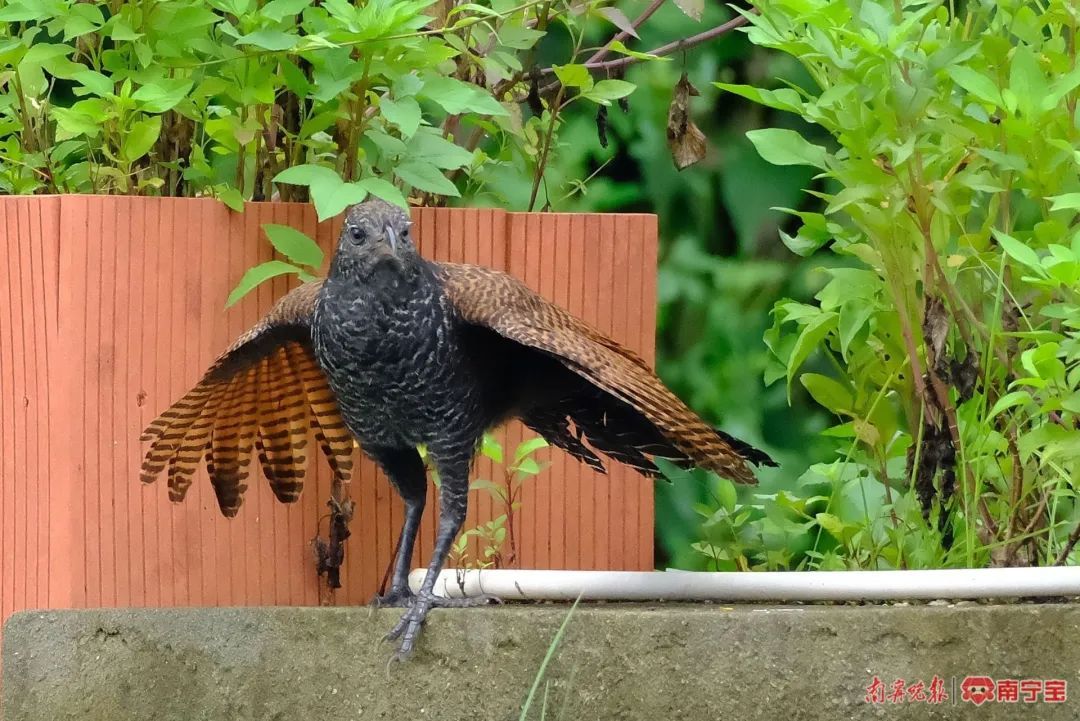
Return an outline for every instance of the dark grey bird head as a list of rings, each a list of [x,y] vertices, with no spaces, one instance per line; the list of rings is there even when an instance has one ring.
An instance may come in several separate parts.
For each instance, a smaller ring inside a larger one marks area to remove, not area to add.
[[[349,208],[345,217],[331,271],[358,275],[364,278],[370,277],[374,271],[383,269],[405,275],[421,262],[411,235],[411,219],[405,209],[373,196],[363,202]]]

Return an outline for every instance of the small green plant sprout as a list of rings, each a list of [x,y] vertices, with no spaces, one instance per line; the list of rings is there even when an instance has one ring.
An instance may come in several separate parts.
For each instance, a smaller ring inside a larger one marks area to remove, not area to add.
[[[481,442],[481,454],[492,461],[500,480],[476,479],[470,486],[470,490],[488,494],[504,512],[496,518],[465,531],[458,537],[451,552],[451,560],[457,568],[503,568],[514,567],[518,560],[517,521],[521,504],[520,497],[524,483],[540,473],[544,465],[535,458],[536,453],[549,445],[545,439],[538,436],[524,440],[516,447],[512,460],[507,464],[502,446],[493,435],[485,433]],[[476,539],[479,548],[477,558],[469,558],[469,543]],[[429,470],[437,484],[437,474],[429,464]],[[426,463],[428,457],[422,452]]]
[[[315,280],[318,272],[324,261],[324,253],[314,240],[305,234],[291,227],[275,224],[263,224],[263,229],[274,248],[288,260],[268,261],[248,269],[227,299],[226,308],[231,307],[260,284],[274,277],[291,274],[298,276],[300,280],[305,282]]]

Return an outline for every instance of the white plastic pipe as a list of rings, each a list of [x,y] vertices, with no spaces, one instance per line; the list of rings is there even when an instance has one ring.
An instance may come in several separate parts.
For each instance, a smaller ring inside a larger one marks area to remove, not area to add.
[[[1019,568],[871,571],[781,572],[652,572],[524,570],[444,570],[436,581],[435,594],[451,597],[466,597],[489,593],[504,600],[537,600],[572,601],[581,596],[582,600],[633,601],[869,601],[920,599],[966,599],[1053,596],[1080,596],[1080,567]],[[417,591],[426,572],[420,568],[410,574],[410,586]]]

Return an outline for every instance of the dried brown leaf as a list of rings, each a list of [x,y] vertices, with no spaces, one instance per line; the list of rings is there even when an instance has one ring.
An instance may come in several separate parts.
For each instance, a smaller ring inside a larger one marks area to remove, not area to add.
[[[924,316],[922,327],[924,339],[932,355],[932,359],[935,363],[943,360],[945,353],[945,348],[949,327],[949,318],[941,298],[934,296],[928,296],[925,303]]]
[[[675,0],[675,4],[688,16],[697,21],[701,21],[704,7],[704,0]]]
[[[629,19],[622,11],[615,7],[610,6],[599,8],[597,12],[625,33],[635,38],[640,39],[638,34],[634,28],[632,23]]]
[[[690,118],[689,105],[689,98],[699,94],[684,72],[675,89],[668,115],[667,133],[668,143],[676,167],[681,170],[701,160],[706,154],[706,137]]]

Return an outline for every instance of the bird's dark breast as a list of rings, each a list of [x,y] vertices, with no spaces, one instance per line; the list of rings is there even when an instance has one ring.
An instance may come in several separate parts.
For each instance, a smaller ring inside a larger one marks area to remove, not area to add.
[[[361,444],[397,447],[409,447],[439,439],[452,442],[458,435],[463,442],[470,442],[481,433],[488,422],[483,381],[462,342],[459,323],[437,280],[423,277],[412,283],[383,283],[362,287],[342,281],[328,280],[317,305],[312,330],[315,353],[338,400],[343,419]]]

